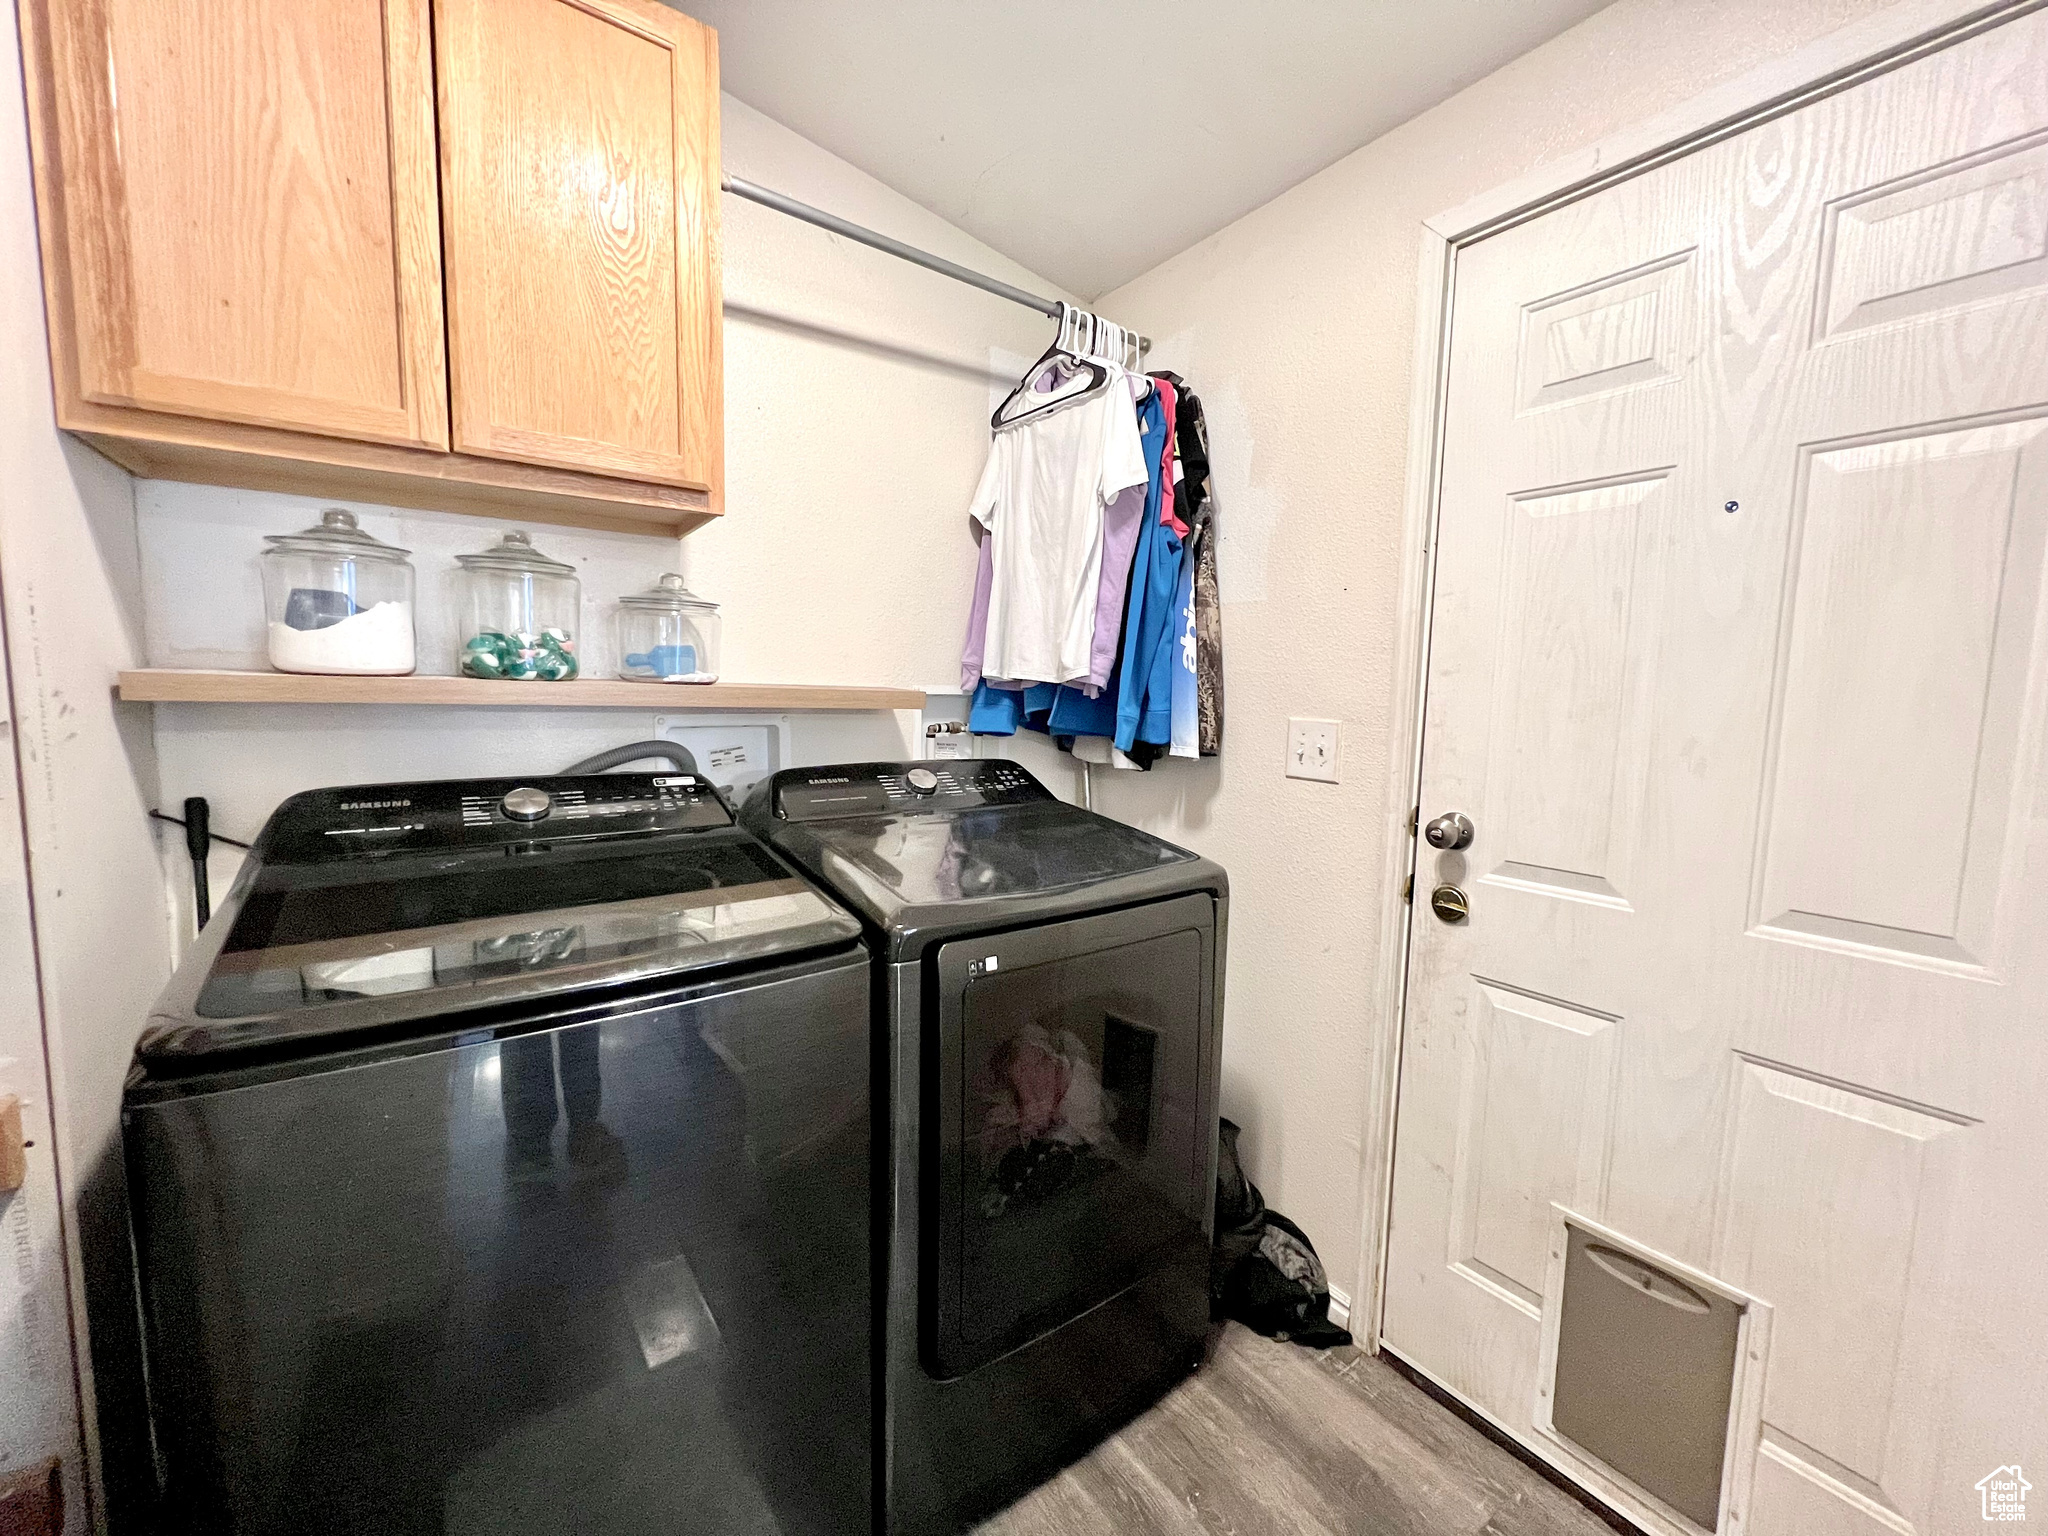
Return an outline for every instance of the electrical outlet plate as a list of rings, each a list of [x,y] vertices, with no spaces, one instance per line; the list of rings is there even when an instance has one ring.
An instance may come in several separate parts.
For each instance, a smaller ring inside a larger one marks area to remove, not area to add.
[[[1287,777],[1333,783],[1339,782],[1341,740],[1340,725],[1336,720],[1294,718],[1289,721],[1286,771]]]

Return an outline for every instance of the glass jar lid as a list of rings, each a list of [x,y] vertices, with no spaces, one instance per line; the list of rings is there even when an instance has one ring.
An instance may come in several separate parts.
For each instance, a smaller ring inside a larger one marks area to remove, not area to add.
[[[293,534],[265,535],[264,542],[279,552],[315,554],[336,558],[381,561],[402,562],[411,551],[384,543],[360,529],[355,514],[335,506],[324,510],[320,524]]]
[[[574,566],[546,557],[533,546],[529,535],[525,531],[513,530],[505,533],[497,544],[479,553],[455,556],[457,563],[466,569],[505,570],[554,576],[574,576],[576,571]]]
[[[619,601],[622,606],[666,611],[716,611],[719,605],[700,598],[689,592],[680,574],[668,573],[661,576],[652,588],[639,593],[622,596]]]

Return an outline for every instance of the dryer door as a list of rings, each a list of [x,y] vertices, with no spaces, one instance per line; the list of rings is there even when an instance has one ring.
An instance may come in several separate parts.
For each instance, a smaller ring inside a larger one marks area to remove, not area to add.
[[[1029,1342],[1120,1291],[1189,1243],[1201,1243],[1210,1206],[1208,1141],[1215,1133],[1199,1113],[1214,1013],[1214,903],[1206,894],[944,945],[928,963],[936,1020],[925,1154],[939,1219],[926,1225],[921,1330],[926,1368],[947,1379]]]

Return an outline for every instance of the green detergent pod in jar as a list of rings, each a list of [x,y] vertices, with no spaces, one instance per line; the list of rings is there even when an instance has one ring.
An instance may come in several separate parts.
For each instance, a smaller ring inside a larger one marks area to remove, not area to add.
[[[549,558],[534,548],[526,532],[508,531],[497,544],[481,553],[459,556],[462,647],[457,661],[464,676],[515,681],[569,681],[579,674],[575,650],[580,624],[581,586],[573,566]]]

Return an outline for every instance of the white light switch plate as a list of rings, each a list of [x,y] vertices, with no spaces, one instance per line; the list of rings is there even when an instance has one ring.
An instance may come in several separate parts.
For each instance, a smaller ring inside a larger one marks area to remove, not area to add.
[[[1339,781],[1341,740],[1339,722],[1332,720],[1295,718],[1289,721],[1286,775],[1293,778],[1334,783]]]

